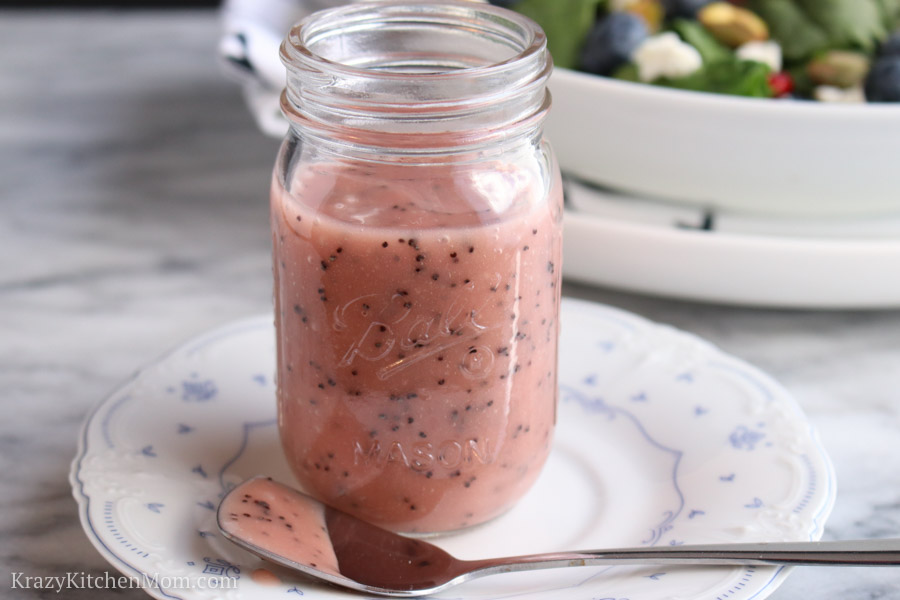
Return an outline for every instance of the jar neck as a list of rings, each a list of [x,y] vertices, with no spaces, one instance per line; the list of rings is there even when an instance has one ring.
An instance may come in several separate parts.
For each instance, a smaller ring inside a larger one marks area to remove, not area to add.
[[[511,11],[481,3],[453,0],[436,2],[387,1],[350,5],[316,13],[294,26],[281,47],[281,58],[287,68],[287,86],[282,96],[282,108],[292,125],[308,134],[360,147],[417,154],[467,150],[508,140],[529,137],[539,131],[551,101],[545,85],[553,66],[543,32],[532,21]]]

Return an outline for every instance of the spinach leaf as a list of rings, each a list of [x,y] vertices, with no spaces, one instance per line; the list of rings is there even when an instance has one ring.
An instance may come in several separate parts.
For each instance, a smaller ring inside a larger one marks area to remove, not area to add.
[[[828,48],[830,44],[829,38],[824,29],[809,17],[795,0],[752,0],[748,7],[762,17],[769,27],[771,35],[781,45],[784,58],[788,62],[797,62],[805,60],[817,53]]]
[[[533,19],[544,29],[548,39],[548,47],[556,66],[568,68],[578,68],[580,51],[588,32],[595,22],[598,9],[606,0],[522,0],[514,6],[516,11]]]
[[[768,82],[768,77],[772,71],[767,65],[754,61],[748,61],[736,59],[709,64],[689,76],[674,79],[664,78],[654,82],[655,84],[679,89],[708,92],[731,95],[766,98],[772,97],[772,92]]]
[[[892,32],[900,26],[900,0],[875,0],[875,2],[879,8],[884,26],[889,33]]]
[[[799,97],[812,98],[816,84],[811,78],[807,69],[807,63],[798,63],[788,68],[787,71],[791,77],[794,83],[794,94]]]
[[[637,83],[641,82],[637,66],[633,63],[626,63],[617,69],[612,75],[613,78]]]
[[[885,25],[881,9],[876,0],[797,0],[797,3],[807,16],[824,30],[829,39],[829,45],[836,48],[857,48],[869,53],[873,52],[877,44],[885,38],[889,32]]]
[[[900,18],[900,0],[751,0],[749,7],[762,17],[768,23],[772,36],[781,44],[785,59],[789,62],[797,62],[809,59],[818,53],[830,49],[858,49],[871,54],[875,49],[892,31]]]
[[[704,64],[733,59],[733,53],[714,38],[699,22],[685,19],[675,19],[670,27],[680,36],[682,40],[696,48],[703,60]]]
[[[740,60],[733,56],[729,59],[707,64],[697,71],[688,76],[677,78],[661,78],[652,82],[655,85],[685,90],[751,97],[769,98],[773,95],[767,79],[772,71],[767,65],[753,61]],[[619,68],[613,75],[614,78],[626,81],[639,82],[638,69],[632,62]]]

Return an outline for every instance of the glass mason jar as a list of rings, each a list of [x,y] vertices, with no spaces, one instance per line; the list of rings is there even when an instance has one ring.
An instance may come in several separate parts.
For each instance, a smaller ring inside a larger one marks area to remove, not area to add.
[[[291,125],[275,165],[271,196],[274,260],[279,428],[286,459],[306,491],[337,508],[394,530],[420,534],[454,530],[482,523],[506,511],[532,486],[549,452],[555,422],[561,243],[562,193],[558,168],[541,131],[551,101],[545,85],[552,67],[543,32],[531,20],[504,9],[473,2],[386,2],[350,5],[313,14],[292,28],[280,51],[289,74],[281,106]]]

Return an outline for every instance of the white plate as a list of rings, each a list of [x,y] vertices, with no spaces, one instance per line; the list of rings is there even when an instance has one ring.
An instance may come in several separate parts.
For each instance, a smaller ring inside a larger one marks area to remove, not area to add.
[[[678,90],[627,82],[556,68],[548,84],[555,100],[545,128],[563,169],[586,180],[622,190],[703,206],[709,206],[756,214],[813,216],[900,213],[900,170],[895,167],[895,157],[900,155],[900,104],[835,104],[746,98]]]
[[[563,330],[560,374],[562,391],[556,440],[552,455],[535,488],[510,513],[478,529],[437,541],[460,558],[582,548],[712,542],[818,539],[835,497],[833,469],[813,430],[787,392],[766,375],[694,337],[612,308],[569,300],[563,302]],[[125,575],[155,577],[164,585],[146,589],[156,598],[350,598],[357,597],[271,569],[281,580],[269,585],[254,580],[262,561],[229,544],[216,533],[213,511],[224,489],[259,472],[291,482],[277,439],[273,383],[274,339],[270,316],[234,323],[197,338],[143,369],[95,409],[87,419],[70,478],[85,532],[102,555]],[[521,573],[483,579],[443,593],[445,597],[475,599],[499,598],[562,599],[763,598],[773,591],[789,572],[782,568],[640,568],[623,566]],[[236,585],[227,591],[207,588],[219,584]]]
[[[900,307],[900,216],[832,220],[762,218],[661,202],[594,189],[569,179],[566,183],[567,208],[565,219],[563,270],[566,279],[677,298],[753,306],[828,309],[868,309]]]

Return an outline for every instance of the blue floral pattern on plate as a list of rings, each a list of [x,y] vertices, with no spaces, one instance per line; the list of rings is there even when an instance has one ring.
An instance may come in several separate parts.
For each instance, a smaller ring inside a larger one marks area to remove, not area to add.
[[[553,453],[535,488],[510,513],[485,526],[437,542],[461,558],[580,548],[732,541],[817,539],[835,498],[834,470],[809,423],[787,392],[766,375],[694,337],[616,309],[564,299],[558,425]],[[192,340],[141,371],[97,407],[86,420],[70,477],[84,528],[95,547],[124,574],[226,578],[237,585],[228,589],[151,587],[146,591],[157,598],[227,598],[242,599],[350,597],[342,591],[304,581],[271,567],[282,583],[266,586],[251,575],[265,564],[218,536],[214,510],[226,489],[259,472],[289,482],[293,480],[281,455],[276,428],[273,380],[274,340],[269,316],[234,323]],[[536,599],[599,598],[654,600],[675,596],[756,600],[770,594],[789,572],[784,568],[660,569],[620,566],[525,573],[477,581],[447,593],[448,597],[479,599],[520,598]]]

